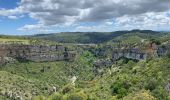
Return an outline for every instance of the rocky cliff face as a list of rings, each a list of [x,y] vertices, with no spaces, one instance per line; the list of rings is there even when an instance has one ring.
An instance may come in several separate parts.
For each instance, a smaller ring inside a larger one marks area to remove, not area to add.
[[[5,58],[4,60],[5,57],[9,57],[21,60],[28,60],[37,62],[46,61],[59,61],[64,60],[73,61],[75,57],[75,55],[76,55],[74,51],[71,51],[67,49],[68,48],[61,45],[49,46],[32,45],[0,45],[0,61],[1,63],[4,62]]]
[[[115,60],[119,59],[121,57],[129,58],[130,59],[141,60],[145,60],[146,58],[153,57],[159,57],[164,56],[166,55],[168,50],[170,49],[168,44],[166,45],[159,46],[157,45],[153,44],[149,46],[138,47],[136,48],[137,47],[131,48],[121,49],[117,49],[113,50],[112,59]]]
[[[134,47],[126,46],[128,48],[121,47],[123,48],[114,48],[111,50],[112,54],[112,57],[110,58],[111,60],[109,61],[105,59],[101,60],[95,61],[93,64],[95,68],[105,68],[111,66],[112,63],[120,58],[124,57],[125,58],[137,60],[144,60],[151,57],[159,57],[166,56],[168,51],[169,49],[170,51],[170,45],[168,44],[159,46],[157,45],[151,44],[153,45],[145,46],[143,45]]]
[[[143,60],[147,58],[147,54],[143,52],[141,52],[137,49],[131,49],[133,50],[130,49],[128,50],[117,50],[113,52],[112,57],[113,61],[118,59],[122,57],[128,58],[131,59],[139,60]]]

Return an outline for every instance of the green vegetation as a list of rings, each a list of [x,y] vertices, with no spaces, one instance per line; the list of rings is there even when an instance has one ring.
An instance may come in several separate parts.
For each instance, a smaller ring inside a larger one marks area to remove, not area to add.
[[[142,90],[136,93],[130,94],[127,96],[122,99],[124,100],[155,100],[157,99],[153,97],[150,92],[145,90]]]
[[[158,38],[162,41],[168,40],[170,36],[169,33],[159,32],[152,31],[148,30],[133,30],[131,31],[125,31],[107,32],[70,32],[51,34],[40,34],[32,36],[32,38],[36,38],[41,39],[50,40],[63,43],[103,43],[111,41],[109,42],[113,43],[115,41],[120,41],[124,43],[137,43],[144,39],[145,40],[150,40],[151,38],[158,39]]]
[[[31,62],[27,63],[23,63],[9,64],[1,68],[0,75],[0,79],[3,80],[3,84],[1,84],[1,91],[8,89],[14,90],[13,89],[14,86],[19,90],[26,90],[25,92],[29,94],[32,90],[37,92],[37,94],[45,96],[38,96],[36,100],[47,100],[42,98],[48,98],[48,100],[88,100],[103,100],[110,100],[111,98],[120,99],[124,98],[124,100],[132,100],[128,98],[131,98],[134,100],[139,100],[135,98],[142,98],[141,100],[155,100],[150,98],[156,98],[160,100],[168,100],[169,93],[165,88],[166,84],[168,84],[170,76],[169,70],[170,66],[169,62],[170,60],[169,58],[158,58],[147,61],[143,61],[135,62],[131,61],[131,60],[126,63],[124,61],[120,60],[115,64],[111,67],[111,75],[106,67],[104,75],[99,75],[94,78],[92,71],[90,71],[90,60],[84,58],[86,57],[90,57],[88,52],[80,56],[82,57],[76,60],[78,61],[75,65],[75,62],[55,62],[37,63]],[[78,80],[77,80],[75,85],[70,85],[70,77],[74,75],[78,76]],[[55,93],[50,96],[49,89],[53,86],[57,87],[57,93]],[[40,72],[45,66],[45,72]],[[88,66],[77,65],[82,63]]]
[[[60,44],[52,41],[46,40],[36,39],[32,39],[24,37],[14,36],[0,36],[0,44],[17,44],[30,45],[30,44],[35,45],[48,45],[46,44],[51,45]]]
[[[11,44],[15,43],[24,44],[29,44],[29,40],[25,39],[17,38],[19,39],[15,38],[9,38],[5,37],[7,38],[2,37],[4,38],[0,37],[0,43],[3,44]]]
[[[34,44],[38,45],[53,44],[59,44],[48,40],[49,39],[55,40],[61,42],[67,42],[63,45],[67,45],[69,49],[74,50],[78,53],[74,61],[70,62],[66,61],[42,62],[33,62],[29,61],[25,62],[16,61],[15,63],[8,63],[0,67],[0,100],[15,100],[18,95],[27,100],[170,100],[170,90],[166,87],[169,87],[170,81],[170,52],[168,51],[167,55],[163,57],[156,57],[144,60],[139,61],[125,58],[121,58],[113,63],[111,67],[107,67],[99,68],[99,73],[95,73],[93,63],[98,60],[111,58],[112,54],[112,49],[115,45],[115,43],[133,44],[140,43],[144,40],[144,43],[152,42],[153,43],[160,44],[169,43],[169,33],[162,33],[150,31],[144,31],[134,30],[127,34],[127,31],[122,31],[116,32],[95,34],[91,33],[70,33],[46,35],[38,35],[34,37],[41,39],[37,39],[18,37],[10,37],[4,36],[0,38],[0,41],[17,41],[19,40],[23,42],[23,44]],[[102,43],[93,46],[89,45],[78,46],[73,43]],[[76,77],[75,81],[73,82],[74,77]],[[10,97],[10,93],[12,93],[12,97]],[[46,40],[40,40],[42,39],[48,39]],[[59,40],[64,38],[64,40]],[[52,35],[56,35],[55,37]]]

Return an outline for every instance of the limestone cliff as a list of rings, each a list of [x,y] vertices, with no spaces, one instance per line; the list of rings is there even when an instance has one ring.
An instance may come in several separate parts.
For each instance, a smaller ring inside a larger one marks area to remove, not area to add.
[[[5,62],[5,57],[9,57],[14,58],[20,60],[28,60],[37,62],[46,61],[60,61],[64,60],[73,61],[75,57],[76,53],[73,51],[68,50],[67,47],[66,47],[62,45],[45,46],[39,45],[0,45],[0,63]]]

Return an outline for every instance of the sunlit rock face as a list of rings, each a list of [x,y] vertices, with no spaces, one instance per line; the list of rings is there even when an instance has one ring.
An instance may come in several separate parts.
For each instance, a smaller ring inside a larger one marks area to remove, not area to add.
[[[136,51],[136,52],[129,50],[130,51],[120,52],[121,51],[117,52],[113,52],[112,57],[113,61],[118,59],[122,57],[128,58],[131,59],[139,60],[143,60],[147,58],[147,54],[145,53]]]
[[[166,56],[167,52],[170,48],[169,45],[160,46],[154,45],[153,45],[149,47],[142,47],[145,49],[143,49],[139,47],[140,48],[135,48],[121,49],[117,49],[113,50],[112,57],[113,61],[118,59],[122,57],[128,58],[131,59],[140,60],[144,60],[150,57],[155,57],[153,58],[158,57]]]
[[[70,51],[65,47],[61,45],[49,46],[32,45],[0,45],[0,62],[4,62],[4,57],[9,57],[21,60],[28,60],[37,62],[46,61],[59,61],[64,60],[73,61],[75,57],[75,55],[76,55],[74,51]]]

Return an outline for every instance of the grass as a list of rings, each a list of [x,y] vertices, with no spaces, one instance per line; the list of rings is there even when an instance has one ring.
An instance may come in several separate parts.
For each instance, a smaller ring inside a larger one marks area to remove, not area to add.
[[[0,38],[0,43],[3,44],[9,44],[14,43],[25,44],[29,44],[29,40],[28,39],[24,39],[10,38]]]

